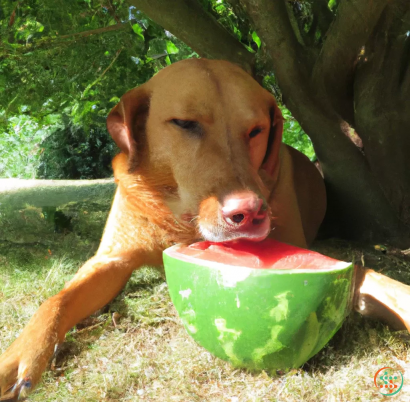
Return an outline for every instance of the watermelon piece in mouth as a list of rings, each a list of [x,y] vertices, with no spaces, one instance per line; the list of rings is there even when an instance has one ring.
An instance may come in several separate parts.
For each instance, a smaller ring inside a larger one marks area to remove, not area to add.
[[[336,260],[315,252],[281,243],[271,239],[256,243],[243,240],[224,243],[200,242],[189,246],[177,245],[164,251],[164,266],[171,298],[187,331],[197,343],[218,357],[231,362],[234,366],[262,370],[283,370],[299,367],[323,348],[337,331],[350,310],[352,290],[353,264]]]

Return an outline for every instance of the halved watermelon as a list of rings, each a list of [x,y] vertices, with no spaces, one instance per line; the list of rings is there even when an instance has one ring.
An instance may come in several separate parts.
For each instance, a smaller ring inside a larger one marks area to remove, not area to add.
[[[242,241],[223,243],[200,242],[188,246],[176,245],[164,251],[164,266],[171,298],[187,331],[199,344],[218,357],[229,361],[236,366],[264,370],[297,368],[322,349],[339,328],[348,313],[352,292],[353,265],[324,256],[318,253],[281,243],[270,238],[258,243]]]

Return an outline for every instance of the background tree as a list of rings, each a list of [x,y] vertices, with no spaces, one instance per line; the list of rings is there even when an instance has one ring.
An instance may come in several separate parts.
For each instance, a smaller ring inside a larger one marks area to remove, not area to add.
[[[410,220],[410,65],[410,3],[406,0],[298,0],[160,0],[96,1],[88,0],[73,2],[1,0],[2,8],[0,33],[3,40],[0,51],[2,119],[4,126],[10,125],[10,117],[17,114],[28,114],[39,121],[64,109],[75,122],[86,125],[93,121],[93,116],[104,116],[125,90],[143,82],[161,67],[182,58],[197,56],[226,59],[239,64],[272,90],[292,113],[312,140],[325,175],[329,199],[329,210],[333,228],[338,226],[341,235],[361,239],[386,240],[408,248]]]

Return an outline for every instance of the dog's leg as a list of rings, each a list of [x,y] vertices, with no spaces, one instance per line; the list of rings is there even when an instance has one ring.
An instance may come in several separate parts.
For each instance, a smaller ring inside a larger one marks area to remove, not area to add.
[[[356,266],[356,277],[354,307],[356,311],[366,316],[383,320],[396,329],[406,329],[410,332],[410,287],[374,271],[363,267]]]
[[[24,397],[39,380],[57,345],[64,341],[65,333],[79,321],[105,305],[117,295],[124,286],[134,270],[151,259],[144,253],[133,252],[132,254],[116,256],[99,255],[89,260],[66,285],[61,292],[44,302],[17,339],[0,358],[0,394],[4,397],[0,400],[7,400],[12,401],[19,397]]]

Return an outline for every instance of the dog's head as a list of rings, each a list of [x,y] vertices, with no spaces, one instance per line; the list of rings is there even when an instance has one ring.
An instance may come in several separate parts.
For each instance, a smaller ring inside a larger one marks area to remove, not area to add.
[[[109,132],[117,144],[128,157],[130,173],[140,171],[149,172],[150,177],[158,177],[165,202],[177,218],[194,223],[204,239],[212,241],[224,241],[242,238],[258,241],[266,237],[270,230],[270,213],[267,200],[269,194],[258,173],[263,168],[274,181],[277,177],[279,166],[279,155],[283,126],[282,115],[272,95],[240,68],[227,62],[201,59],[192,59],[176,63],[162,70],[147,83],[126,93],[108,116],[107,124]]]

